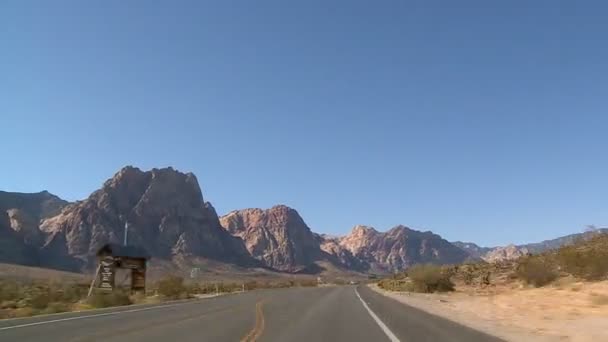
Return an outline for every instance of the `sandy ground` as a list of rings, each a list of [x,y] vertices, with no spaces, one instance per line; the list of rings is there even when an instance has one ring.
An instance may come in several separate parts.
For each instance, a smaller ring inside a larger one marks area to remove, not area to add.
[[[608,281],[589,283],[576,282],[571,279],[565,279],[555,285],[544,288],[526,288],[515,285],[481,291],[466,289],[447,294],[425,294],[383,291],[373,284],[373,289],[407,304],[510,341],[570,341],[574,342],[591,341],[608,341]]]

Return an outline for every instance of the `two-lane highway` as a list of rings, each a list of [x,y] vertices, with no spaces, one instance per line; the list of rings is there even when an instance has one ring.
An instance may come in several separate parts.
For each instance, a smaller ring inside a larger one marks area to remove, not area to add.
[[[0,321],[0,341],[70,341],[74,342],[97,341],[144,341],[148,342],[215,341],[414,341],[458,341],[475,342],[500,340],[450,321],[431,315],[378,294],[364,286],[346,287],[299,288],[254,291],[245,293],[202,300],[161,305],[137,306],[76,313],[70,313],[13,320]]]

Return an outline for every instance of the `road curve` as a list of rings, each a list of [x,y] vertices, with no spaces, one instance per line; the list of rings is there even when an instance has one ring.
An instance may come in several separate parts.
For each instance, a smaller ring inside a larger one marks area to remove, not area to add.
[[[391,341],[461,341],[471,342],[500,341],[499,339],[410,307],[374,292],[365,286],[346,286],[342,287],[299,288],[256,291],[195,301],[156,305],[137,306],[0,321],[0,341],[59,341],[63,342],[116,341],[120,342],[143,341],[149,342],[216,341]]]

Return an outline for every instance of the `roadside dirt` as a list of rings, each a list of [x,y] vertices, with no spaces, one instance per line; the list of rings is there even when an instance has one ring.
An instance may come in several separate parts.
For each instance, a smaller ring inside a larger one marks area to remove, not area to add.
[[[596,282],[577,282],[572,279],[563,279],[554,285],[543,288],[528,288],[513,284],[509,286],[494,287],[480,291],[470,288],[459,289],[455,292],[444,294],[426,294],[384,291],[376,285],[371,285],[371,288],[385,295],[409,305],[504,339],[508,341],[570,341],[574,342],[593,341],[608,341],[608,281]]]

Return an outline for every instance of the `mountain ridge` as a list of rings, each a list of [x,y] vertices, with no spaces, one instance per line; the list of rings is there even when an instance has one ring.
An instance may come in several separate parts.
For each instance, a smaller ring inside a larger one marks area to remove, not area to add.
[[[280,204],[267,209],[254,208],[235,210],[219,217],[211,203],[204,199],[197,177],[191,172],[183,173],[171,167],[150,169],[146,171],[127,165],[118,171],[85,199],[74,202],[65,201],[47,191],[29,194],[0,191],[0,262],[6,262],[71,270],[85,270],[93,267],[95,251],[102,245],[109,242],[121,244],[126,224],[129,230],[129,242],[143,247],[159,260],[196,260],[201,258],[248,267],[260,267],[279,272],[296,273],[318,273],[323,271],[324,264],[343,271],[386,273],[402,270],[416,263],[458,263],[472,259],[484,259],[492,262],[554,247],[577,238],[577,234],[533,244],[492,248],[479,246],[473,243],[449,242],[433,232],[415,230],[403,225],[398,225],[385,231],[378,231],[373,226],[355,225],[349,233],[342,236],[334,236],[313,232],[296,209]]]

